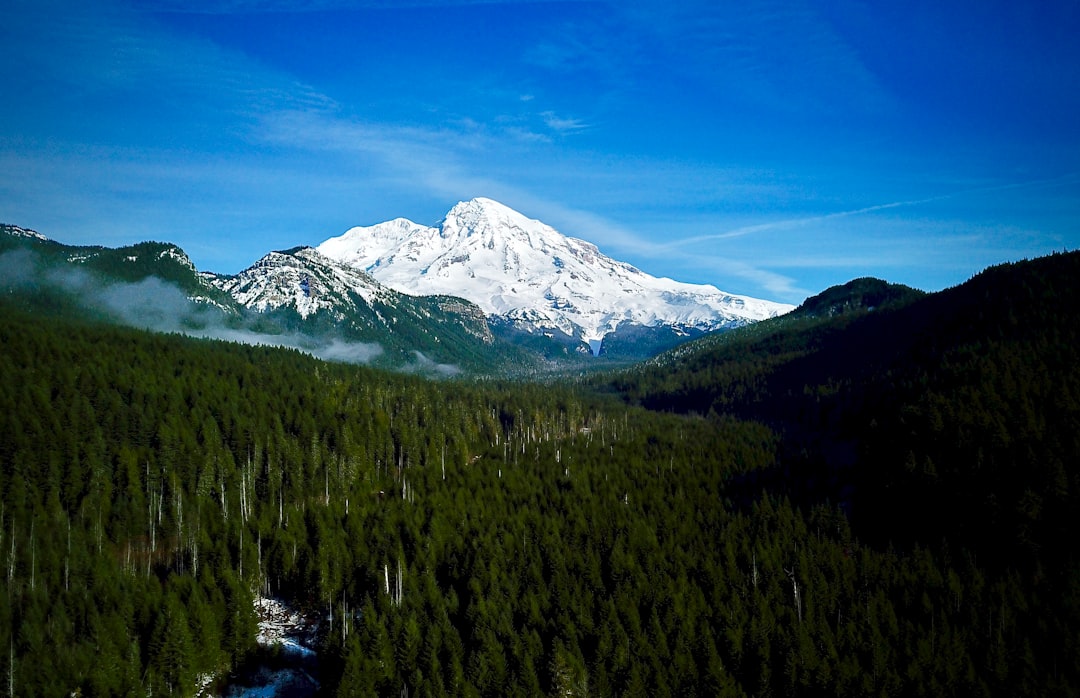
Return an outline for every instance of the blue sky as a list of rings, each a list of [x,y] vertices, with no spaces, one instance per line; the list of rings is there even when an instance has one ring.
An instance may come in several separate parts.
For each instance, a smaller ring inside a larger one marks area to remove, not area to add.
[[[492,197],[655,275],[712,284],[731,292],[790,302],[856,277],[871,275],[933,291],[962,282],[987,265],[1076,248],[1080,239],[1080,7],[1076,0],[882,3],[848,0],[816,2],[488,2],[300,0],[69,2],[62,0],[7,0],[0,33],[0,221],[31,227],[64,243],[120,245],[151,238],[184,246],[200,269],[236,273],[269,250],[320,242],[345,230],[401,216],[434,225],[459,199]]]

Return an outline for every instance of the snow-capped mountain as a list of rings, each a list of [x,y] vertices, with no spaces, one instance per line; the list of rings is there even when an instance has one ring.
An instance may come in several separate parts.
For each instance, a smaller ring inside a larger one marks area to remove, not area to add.
[[[250,267],[233,276],[225,276],[206,272],[201,275],[215,286],[228,294],[240,305],[260,313],[284,310],[296,313],[302,321],[328,318],[334,323],[350,325],[352,330],[363,333],[379,327],[398,332],[407,326],[417,328],[427,325],[437,341],[438,329],[448,323],[459,326],[475,339],[490,344],[492,338],[483,315],[477,308],[457,297],[438,296],[419,298],[400,293],[380,283],[365,272],[325,257],[312,247],[297,247],[289,250],[270,252]]]
[[[345,309],[356,309],[356,296],[369,304],[378,294],[387,290],[364,272],[333,262],[308,246],[291,250],[270,252],[250,267],[233,276],[222,276],[206,272],[202,274],[216,286],[230,295],[241,305],[262,313],[288,306],[304,319],[321,310],[328,311],[340,319]]]
[[[368,227],[356,227],[317,246],[322,255],[368,273],[383,284],[405,293],[458,295],[477,304],[486,313],[526,328],[545,332],[558,331],[587,343],[598,354],[603,338],[622,326],[669,327],[679,332],[701,332],[736,326],[783,314],[793,306],[726,293],[710,285],[695,285],[653,276],[602,254],[594,244],[561,234],[553,228],[490,199],[478,198],[455,205],[437,227],[426,227],[402,218]]]

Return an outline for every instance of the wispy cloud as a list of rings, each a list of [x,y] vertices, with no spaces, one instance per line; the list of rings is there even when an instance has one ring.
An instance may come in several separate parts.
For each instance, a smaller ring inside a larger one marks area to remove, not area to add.
[[[544,111],[541,115],[546,125],[551,129],[560,133],[564,134],[577,132],[585,129],[589,126],[580,119],[559,117],[552,111]]]
[[[766,295],[769,299],[784,302],[797,302],[809,295],[810,291],[800,286],[796,278],[774,271],[760,263],[753,263],[744,259],[714,255],[694,255],[686,254],[669,257],[672,262],[680,262],[695,269],[697,274],[708,273],[714,278],[740,282],[740,285],[749,285],[758,290],[751,294],[743,292],[740,295]],[[725,288],[724,291],[733,292],[732,288]],[[771,267],[771,259],[767,261]]]
[[[764,232],[796,228],[846,218],[906,207],[911,207],[974,195],[1021,189],[1072,184],[1078,181],[1078,173],[1071,173],[1060,177],[1008,183],[979,187],[923,198],[897,201],[824,214],[784,219],[741,227],[719,233],[708,234],[677,239],[663,246],[672,248],[685,247],[708,241],[731,239]]]
[[[233,142],[215,156],[139,144],[103,147],[61,145],[43,156],[20,155],[16,147],[0,152],[9,170],[28,174],[24,181],[8,181],[12,202],[64,198],[69,216],[59,233],[69,234],[88,220],[109,221],[117,244],[147,237],[175,239],[199,259],[207,246],[235,245],[234,260],[251,246],[242,236],[220,236],[213,241],[185,236],[191,221],[213,220],[234,230],[256,227],[295,206],[338,197],[338,202],[381,183],[412,191],[414,196],[451,201],[481,195],[500,199],[571,234],[599,243],[606,251],[663,259],[660,247],[631,228],[550,192],[574,190],[573,179],[596,184],[605,179],[627,190],[611,199],[616,206],[627,195],[637,198],[639,188],[657,189],[658,181],[633,184],[613,177],[610,163],[580,161],[570,174],[560,154],[547,161],[529,148],[551,146],[551,134],[568,135],[588,130],[588,121],[538,106],[546,100],[531,93],[529,101],[514,100],[532,110],[518,121],[485,124],[467,117],[422,125],[387,122],[349,115],[330,97],[285,75],[203,40],[174,35],[134,12],[95,13],[88,10],[64,14],[56,35],[61,50],[50,58],[52,72],[64,76],[67,65],[83,66],[78,82],[93,89],[151,88],[150,93],[190,103],[192,109],[238,116],[227,128],[245,140],[248,153],[236,160],[229,157]],[[592,69],[617,73],[606,48],[581,27],[565,34],[567,55],[597,57]],[[235,12],[326,7],[325,3],[237,3],[221,7]],[[164,193],[184,204],[183,220],[166,221],[174,208],[161,208]],[[262,228],[263,245],[274,234],[287,234],[288,226],[279,231]],[[746,267],[729,267],[745,277],[762,277]],[[682,178],[687,182],[715,179],[686,172]],[[656,163],[643,162],[635,171],[655,171]],[[101,48],[93,43],[100,35],[114,43]],[[97,224],[83,236],[88,241],[101,231]],[[168,12],[168,0],[151,8]],[[41,10],[37,19],[44,22],[49,13]]]
[[[273,74],[244,54],[192,36],[180,36],[145,15],[145,8],[131,9],[117,3],[95,4],[70,3],[57,0],[17,3],[19,11],[11,12],[0,31],[4,53],[14,61],[10,69],[31,69],[36,82],[58,81],[78,97],[108,96],[120,100],[130,99],[131,93],[138,93],[142,109],[162,107],[160,116],[180,123],[181,117],[206,110],[223,110],[227,113],[287,105],[326,108],[334,102],[313,88],[286,76]],[[165,108],[182,108],[186,111],[169,115]]]
[[[411,363],[406,365],[403,370],[409,372],[445,378],[453,377],[462,374],[461,369],[457,365],[437,362],[428,357],[422,352],[417,350],[412,352],[414,359]]]
[[[947,197],[931,197],[924,199],[892,202],[855,209],[819,215],[799,217],[745,226],[719,233],[702,235],[678,239],[663,246],[672,248],[688,246],[709,241],[729,239],[768,231],[788,229],[819,223],[835,219],[843,218],[896,208],[915,205],[940,200]]]

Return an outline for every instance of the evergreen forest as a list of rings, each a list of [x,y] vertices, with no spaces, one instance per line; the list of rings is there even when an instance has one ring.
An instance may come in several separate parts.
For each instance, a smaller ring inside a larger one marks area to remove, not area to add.
[[[319,693],[328,696],[503,696],[1074,695],[1080,693],[1080,316],[1080,256],[1074,252],[990,269],[961,286],[930,295],[868,279],[830,290],[785,317],[698,340],[631,369],[530,382],[467,378],[437,380],[315,359],[298,351],[151,333],[26,303],[12,291],[0,302],[0,692],[14,696],[193,696],[258,654],[254,599],[275,596],[319,618]]]

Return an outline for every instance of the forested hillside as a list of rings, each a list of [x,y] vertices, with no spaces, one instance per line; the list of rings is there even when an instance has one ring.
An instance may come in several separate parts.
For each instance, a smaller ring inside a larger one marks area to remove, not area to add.
[[[810,489],[846,501],[874,534],[899,542],[933,541],[947,531],[1004,556],[1036,555],[1041,544],[1073,531],[1080,475],[1074,466],[1080,445],[1080,256],[1073,252],[989,269],[965,284],[930,296],[886,289],[861,281],[822,293],[789,316],[678,349],[678,358],[636,368],[617,376],[612,383],[629,402],[664,411],[730,414],[765,422],[783,435],[785,449],[769,481],[793,494],[808,494]],[[913,501],[923,510],[914,516]]]
[[[493,337],[484,314],[475,306],[459,298],[443,296],[410,297],[383,287],[361,272],[353,272],[356,288],[340,278],[341,271],[306,247],[272,253],[238,277],[199,273],[184,251],[169,243],[147,242],[116,248],[64,245],[18,227],[0,224],[0,292],[13,304],[51,316],[92,317],[130,327],[298,349],[327,360],[357,363],[433,376],[462,373],[519,374],[541,372],[547,363],[536,353]],[[246,306],[225,290],[238,284],[243,287]],[[561,352],[566,364],[575,364],[573,353]]]
[[[557,384],[437,382],[316,360],[295,351],[244,346],[58,319],[0,304],[0,508],[0,689],[15,695],[187,695],[255,652],[252,600],[257,593],[279,596],[323,618],[319,679],[325,695],[912,695],[1063,695],[1078,691],[1077,478],[1075,255],[990,271],[966,287],[872,311],[858,310],[749,329],[710,353],[619,377],[615,396]],[[864,501],[887,506],[889,519],[865,516]]]

